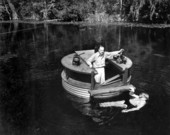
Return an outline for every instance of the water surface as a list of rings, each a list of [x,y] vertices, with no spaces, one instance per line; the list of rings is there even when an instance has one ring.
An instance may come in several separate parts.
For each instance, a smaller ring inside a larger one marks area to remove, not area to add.
[[[11,23],[2,23],[0,26],[0,134],[5,135],[54,135],[101,135],[105,134],[110,135],[148,135],[152,134],[159,135],[167,135],[170,131],[170,45],[170,29],[132,27],[128,27],[111,25],[106,26],[102,25],[92,26],[61,25],[49,24],[33,24]],[[139,111],[125,114],[120,113],[120,109],[110,108],[99,109],[90,103],[85,103],[79,99],[66,94],[62,88],[60,75],[63,68],[60,62],[62,57],[77,50],[88,49],[94,48],[98,44],[103,44],[108,51],[124,48],[127,56],[132,59],[133,63],[132,74],[132,83],[137,89],[136,93],[146,92],[151,96],[146,106]]]

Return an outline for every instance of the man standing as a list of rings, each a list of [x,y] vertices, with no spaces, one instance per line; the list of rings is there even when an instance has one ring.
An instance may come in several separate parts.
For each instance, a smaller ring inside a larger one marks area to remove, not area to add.
[[[99,51],[95,53],[87,60],[87,64],[88,64],[90,68],[94,68],[97,72],[97,73],[94,78],[95,78],[96,83],[97,83],[101,84],[105,82],[105,68],[104,70],[105,64],[105,60],[107,59],[111,59],[114,57],[112,56],[119,55],[120,55],[123,50],[124,49],[118,50],[120,51],[106,52],[104,51],[104,47],[100,45],[98,50]]]

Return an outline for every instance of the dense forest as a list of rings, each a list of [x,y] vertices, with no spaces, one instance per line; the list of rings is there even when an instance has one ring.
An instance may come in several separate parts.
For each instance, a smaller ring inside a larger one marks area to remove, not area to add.
[[[80,21],[92,23],[98,22],[107,23],[118,21],[130,22],[151,23],[163,23],[165,24],[170,23],[170,0],[0,0],[0,21],[13,20],[39,21],[48,20],[55,20],[61,22],[78,22]]]

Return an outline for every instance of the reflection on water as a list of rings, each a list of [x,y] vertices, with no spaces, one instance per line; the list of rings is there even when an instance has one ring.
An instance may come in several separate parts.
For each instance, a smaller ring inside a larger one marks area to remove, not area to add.
[[[85,26],[81,27],[74,25],[37,24],[5,23],[1,23],[0,26],[0,134],[6,135],[10,134],[19,135],[44,135],[48,134],[69,135],[77,134],[81,135],[88,134],[96,134],[100,135],[105,134],[109,135],[116,134],[141,134],[146,135],[153,134],[158,135],[162,134],[167,135],[170,130],[170,63],[170,49],[169,45],[170,41],[169,37],[170,29],[153,29],[145,28],[116,26],[112,25],[104,26]],[[77,50],[94,48],[96,44],[104,44],[107,50],[115,50],[123,47],[127,56],[131,58],[133,62],[132,75],[132,83],[137,89],[137,93],[146,92],[150,94],[150,99],[147,105],[139,111],[126,114],[120,113],[120,108],[100,108],[95,104],[85,100],[81,100],[74,97],[66,96],[61,85],[61,79],[60,75],[63,68],[60,62],[61,58],[66,55]]]
[[[66,97],[71,101],[72,101],[72,103],[73,107],[80,111],[83,115],[89,116],[90,118],[99,125],[102,125],[107,124],[113,119],[114,119],[119,112],[120,114],[120,108],[112,107],[103,108],[99,107],[99,103],[103,101],[98,102],[100,101],[95,102],[93,101],[88,101],[84,99],[79,98],[75,96],[71,95],[68,93],[66,93]]]

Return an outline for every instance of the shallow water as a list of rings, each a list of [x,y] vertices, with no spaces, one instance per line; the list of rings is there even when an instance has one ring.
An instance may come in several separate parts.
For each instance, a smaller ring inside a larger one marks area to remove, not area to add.
[[[170,45],[170,37],[169,39],[170,29],[130,27],[118,26],[111,25],[105,26],[102,25],[92,26],[60,25],[48,24],[38,24],[4,23],[0,25],[0,134],[5,135],[62,135],[84,135],[88,134],[101,135],[105,134],[110,135],[114,134],[119,135],[148,135],[152,134],[159,135],[161,134],[166,135],[170,132]],[[120,113],[120,109],[116,108],[106,108],[100,109],[90,103],[86,103],[82,100],[76,98],[65,93],[62,87],[60,74],[63,68],[60,62],[61,58],[67,54],[74,52],[74,50],[91,49],[101,42],[108,51],[124,48],[127,56],[132,59],[133,63],[132,74],[132,83],[137,89],[136,93],[146,92],[151,96],[146,106],[139,111],[125,114]]]

